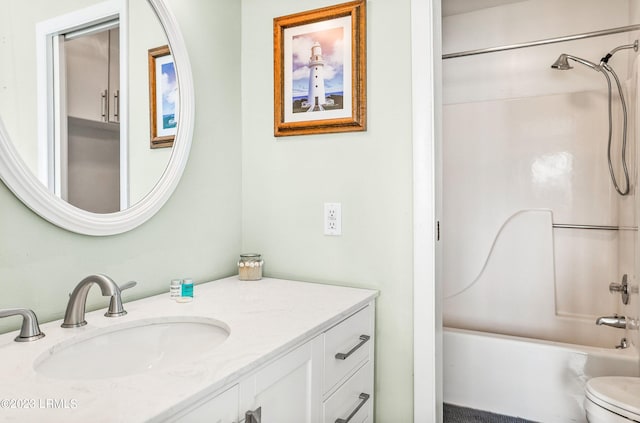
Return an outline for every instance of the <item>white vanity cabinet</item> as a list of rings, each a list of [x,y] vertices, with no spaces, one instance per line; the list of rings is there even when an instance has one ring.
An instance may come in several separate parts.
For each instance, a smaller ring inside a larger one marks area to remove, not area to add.
[[[317,358],[321,349],[321,339],[317,337],[261,369],[243,381],[241,385],[242,394],[241,407],[241,418],[246,417],[247,423],[313,423],[319,421],[320,404],[318,400],[320,392],[320,376],[321,368],[313,368],[318,366]],[[252,419],[246,413],[259,413],[260,419]]]
[[[216,423],[238,422],[239,404],[239,388],[237,384],[229,388],[221,394],[218,394],[212,398],[201,401],[183,411],[168,421],[184,423],[199,423],[203,422]]]
[[[0,398],[68,399],[80,406],[53,410],[44,407],[2,410],[0,421],[38,421],[76,423],[155,423],[164,422],[199,423],[373,423],[374,386],[375,302],[378,292],[374,290],[285,280],[266,277],[258,281],[239,281],[237,275],[197,285],[192,303],[176,303],[165,293],[126,303],[127,315],[114,319],[104,318],[104,309],[85,313],[88,325],[75,329],[61,328],[62,321],[47,322],[40,327],[47,336],[28,345],[14,341],[15,333],[0,334]],[[139,345],[133,334],[143,334],[147,340],[138,360],[152,365],[122,366],[124,373],[105,374],[101,360],[86,369],[103,372],[104,378],[96,379],[78,377],[78,372],[56,376],[47,373],[41,364],[51,359],[65,369],[76,370],[75,357],[61,354],[68,348],[100,337],[115,349],[121,347],[114,342],[133,343],[124,346],[130,351]],[[156,330],[151,324],[189,323],[183,336],[172,335],[173,331]],[[190,351],[179,348],[179,359],[156,360],[160,357],[175,357],[177,345]],[[112,335],[129,334],[120,342]],[[260,420],[254,419],[250,413],[260,411]],[[225,337],[221,343],[216,341],[218,335]],[[210,339],[208,333],[218,334]]]
[[[260,367],[213,397],[193,404],[167,420],[172,422],[189,423],[211,422],[216,423],[318,423],[360,423],[373,421],[374,307],[373,302],[329,328],[311,337],[301,345]],[[260,416],[255,419],[248,414]]]

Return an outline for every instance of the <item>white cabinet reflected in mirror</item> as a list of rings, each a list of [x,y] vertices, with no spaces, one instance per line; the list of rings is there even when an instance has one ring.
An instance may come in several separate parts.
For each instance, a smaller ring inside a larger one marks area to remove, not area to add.
[[[47,220],[72,231],[94,235],[106,235],[123,232],[141,224],[158,210],[171,194],[185,166],[190,146],[193,122],[193,91],[190,67],[183,40],[174,18],[162,0],[112,0],[108,1],[82,0],[11,0],[0,18],[3,40],[0,44],[0,54],[7,59],[1,68],[0,128],[0,177],[23,202]],[[167,46],[171,48],[158,71],[152,69],[151,52]],[[158,144],[157,133],[164,135]],[[169,138],[163,131],[168,126]]]
[[[49,114],[38,119],[52,118],[51,133],[39,134],[46,138],[38,145],[45,148],[38,153],[48,171],[40,178],[57,195],[72,205],[91,212],[108,213],[119,211],[128,207],[128,166],[119,152],[127,147],[126,136],[126,125],[121,125],[119,117],[120,101],[120,73],[119,16],[112,20],[96,24],[92,22],[79,22],[80,28],[70,29],[54,36],[42,34],[52,42],[46,44],[52,49],[47,56],[52,58],[52,66],[44,71],[53,88],[40,94],[39,99],[48,103]],[[53,146],[52,151],[47,151],[47,146]],[[47,142],[52,137],[53,142]]]

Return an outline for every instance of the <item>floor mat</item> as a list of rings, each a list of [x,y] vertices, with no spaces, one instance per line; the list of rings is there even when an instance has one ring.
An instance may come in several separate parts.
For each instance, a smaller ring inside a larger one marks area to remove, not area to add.
[[[444,403],[443,418],[444,423],[534,423],[532,421],[516,417],[512,417],[464,407],[457,406]]]

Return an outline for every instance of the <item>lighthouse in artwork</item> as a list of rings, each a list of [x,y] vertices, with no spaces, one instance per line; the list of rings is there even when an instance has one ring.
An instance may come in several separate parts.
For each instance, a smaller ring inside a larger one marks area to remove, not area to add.
[[[307,103],[309,107],[308,111],[320,111],[324,110],[324,105],[328,103],[325,96],[324,77],[324,65],[325,63],[322,56],[322,49],[319,42],[315,42],[311,49],[311,57],[308,65],[310,69],[309,78],[308,96]]]

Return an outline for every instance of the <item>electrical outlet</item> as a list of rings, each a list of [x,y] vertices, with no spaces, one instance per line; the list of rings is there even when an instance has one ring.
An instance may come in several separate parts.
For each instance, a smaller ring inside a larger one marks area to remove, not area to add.
[[[335,236],[341,236],[341,203],[324,203],[324,235]]]

